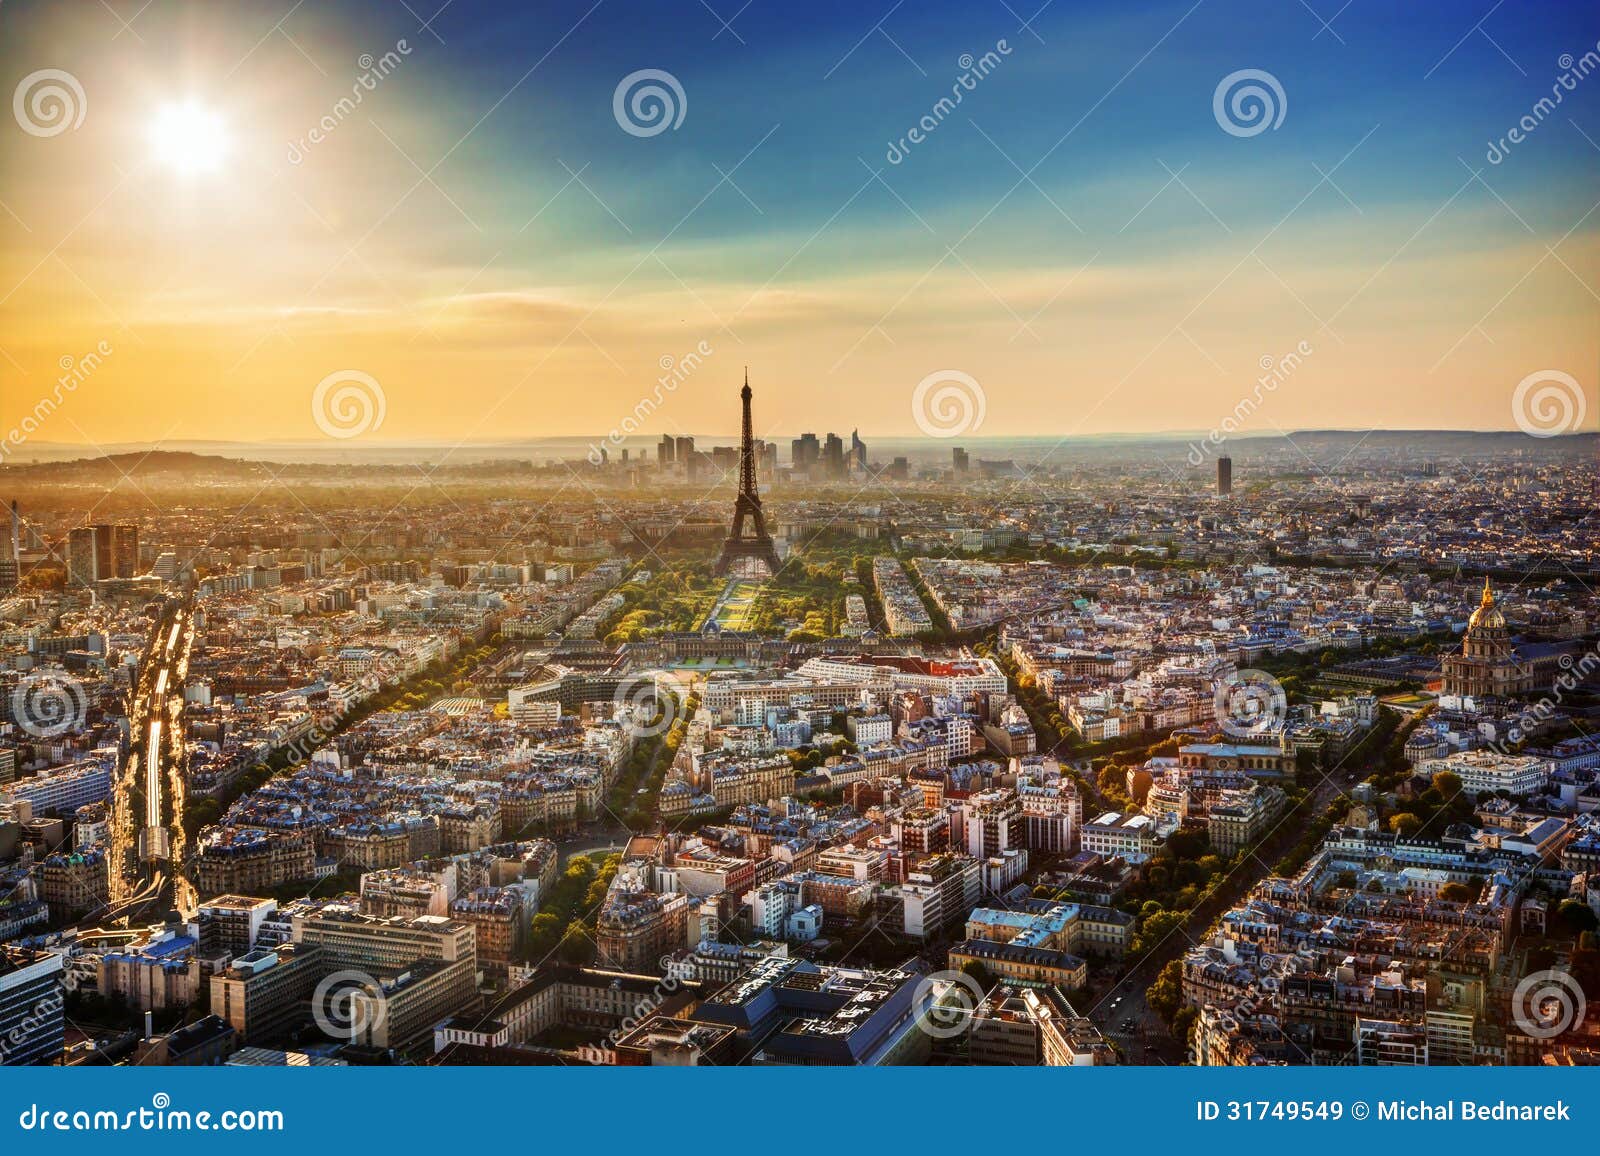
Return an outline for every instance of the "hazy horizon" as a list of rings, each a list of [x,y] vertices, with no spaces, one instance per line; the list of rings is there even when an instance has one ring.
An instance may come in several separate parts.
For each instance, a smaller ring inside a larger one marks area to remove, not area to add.
[[[620,449],[628,449],[631,460],[655,462],[655,441],[629,439],[617,447],[601,438],[574,436],[469,441],[284,439],[264,440],[173,439],[159,444],[134,442],[92,446],[30,441],[5,458],[8,467],[94,461],[111,455],[185,453],[237,461],[266,460],[293,463],[402,464],[422,458],[459,459],[458,463],[528,460],[537,464],[550,459],[584,460],[595,446],[606,445],[612,462],[620,462]],[[881,464],[898,455],[919,462],[948,462],[952,447],[965,448],[973,460],[1017,458],[1027,462],[1068,461],[1074,453],[1123,446],[1204,447],[1199,467],[1210,470],[1214,457],[1232,455],[1247,459],[1255,453],[1294,448],[1296,442],[1339,437],[1376,450],[1370,439],[1393,434],[1419,435],[1424,440],[1414,447],[1420,455],[1446,453],[1444,447],[1429,444],[1427,438],[1515,439],[1548,454],[1580,441],[1600,438],[1600,433],[1579,432],[1538,440],[1516,430],[1323,429],[1237,435],[1216,446],[1204,443],[1207,431],[1176,431],[1065,436],[966,436],[956,439],[863,436],[872,461]],[[693,435],[700,449],[737,444],[737,432]],[[778,436],[779,462],[790,462],[789,436]]]

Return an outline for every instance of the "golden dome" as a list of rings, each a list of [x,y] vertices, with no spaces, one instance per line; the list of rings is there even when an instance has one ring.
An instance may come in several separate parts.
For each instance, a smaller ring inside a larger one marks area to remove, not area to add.
[[[1473,612],[1469,620],[1469,632],[1484,627],[1495,628],[1504,628],[1506,624],[1504,617],[1498,607],[1488,578],[1486,577],[1482,596],[1479,607]]]

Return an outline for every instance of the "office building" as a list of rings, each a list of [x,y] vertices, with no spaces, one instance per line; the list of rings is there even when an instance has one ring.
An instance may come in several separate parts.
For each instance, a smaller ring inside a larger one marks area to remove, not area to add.
[[[802,475],[811,475],[820,459],[820,443],[815,433],[805,433],[791,442],[791,460],[794,473]]]
[[[269,950],[251,950],[234,959],[225,971],[209,978],[210,1011],[233,1029],[244,1043],[256,1044],[280,1038],[309,1014],[309,1001],[325,970],[321,948],[288,942]]]
[[[139,557],[139,530],[135,524],[95,524],[72,528],[69,533],[66,552],[68,583],[72,585],[89,585],[105,579],[134,577],[138,573]]]
[[[839,436],[830,432],[826,435],[822,449],[822,468],[824,476],[830,480],[836,480],[844,477],[846,473],[846,464],[844,442]]]
[[[64,1014],[63,958],[58,953],[0,947],[0,1067],[48,1064],[56,1060],[64,1050],[65,1019]]]
[[[381,1048],[406,1048],[427,1037],[433,1025],[472,1003],[476,997],[475,929],[469,922],[425,914],[408,920],[367,917],[346,903],[332,903],[313,913],[293,917],[293,942],[322,948],[321,970],[328,974],[348,970],[360,972],[376,985],[350,989],[343,997],[350,1042]]]

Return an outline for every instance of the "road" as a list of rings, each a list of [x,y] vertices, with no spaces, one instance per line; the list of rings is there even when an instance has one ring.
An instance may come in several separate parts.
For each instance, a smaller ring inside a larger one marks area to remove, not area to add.
[[[193,634],[193,621],[185,607],[173,601],[155,631],[137,680],[129,713],[134,739],[127,763],[120,769],[113,793],[113,855],[123,877],[113,889],[113,910],[133,915],[148,906],[189,907],[194,897],[181,873],[184,745],[182,692]]]
[[[1288,813],[1263,843],[1224,879],[1214,892],[1191,909],[1183,925],[1130,970],[1120,976],[1087,1012],[1102,1030],[1123,1045],[1131,1061],[1145,1063],[1181,1063],[1184,1058],[1184,1045],[1172,1037],[1160,1015],[1150,1008],[1145,994],[1164,966],[1201,941],[1217,917],[1237,904],[1301,838],[1308,824],[1330,804],[1366,776],[1360,769],[1340,767],[1322,781],[1296,809]],[[1133,1026],[1127,1031],[1121,1026],[1131,1019]]]
[[[618,852],[623,850],[631,833],[625,828],[584,831],[567,840],[555,840],[560,853],[560,863],[563,869],[573,856],[597,851]]]

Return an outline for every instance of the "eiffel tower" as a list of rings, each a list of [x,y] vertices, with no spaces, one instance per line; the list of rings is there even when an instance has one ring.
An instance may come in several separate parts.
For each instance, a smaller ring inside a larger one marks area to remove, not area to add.
[[[743,563],[758,563],[765,567],[768,576],[776,574],[780,566],[772,538],[767,528],[758,491],[751,410],[752,391],[748,383],[748,369],[741,393],[743,407],[739,489],[735,504],[730,535],[725,540],[715,573],[721,575],[748,568]],[[746,522],[752,523],[746,534]]]

